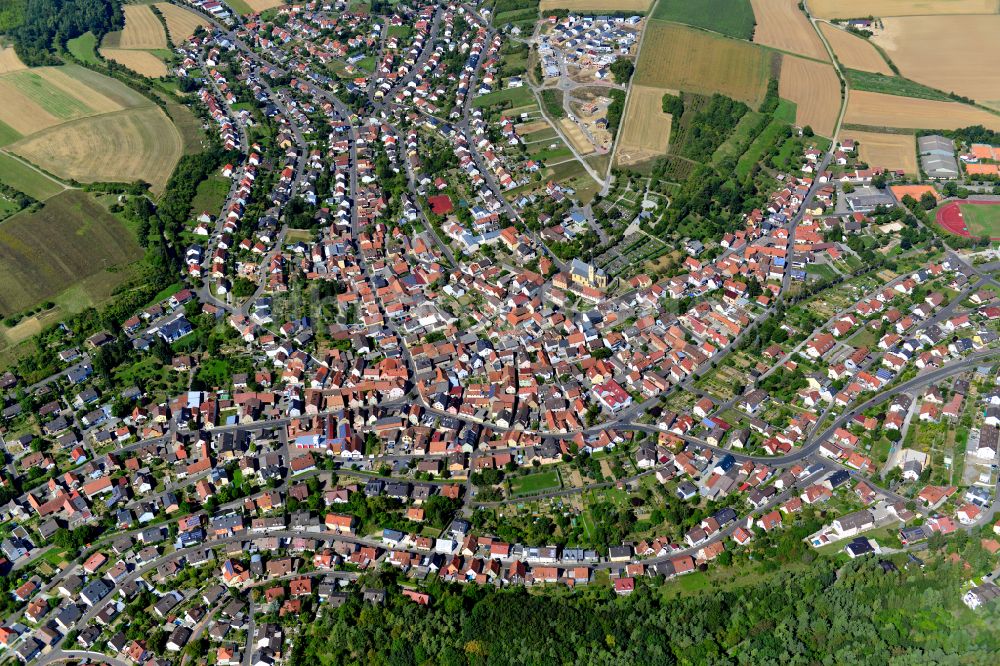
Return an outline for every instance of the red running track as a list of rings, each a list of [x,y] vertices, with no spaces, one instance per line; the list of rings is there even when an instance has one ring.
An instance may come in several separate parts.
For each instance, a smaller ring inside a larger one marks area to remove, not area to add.
[[[966,237],[972,237],[968,229],[961,214],[960,205],[987,205],[1000,206],[1000,202],[994,201],[963,201],[961,202],[952,202],[938,209],[936,213],[936,222],[945,229],[950,232],[959,236]],[[1000,240],[1000,238],[994,237],[990,240]]]

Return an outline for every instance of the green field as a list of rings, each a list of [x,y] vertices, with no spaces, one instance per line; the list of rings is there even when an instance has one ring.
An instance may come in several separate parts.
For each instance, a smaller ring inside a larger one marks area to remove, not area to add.
[[[21,134],[0,120],[0,146],[4,146],[14,142],[23,137]]]
[[[737,158],[748,148],[751,141],[751,132],[763,116],[759,112],[749,111],[739,121],[734,130],[729,136],[716,150],[712,157],[711,162],[716,165],[727,158]]]
[[[231,184],[230,180],[220,175],[213,175],[199,184],[191,208],[192,214],[195,218],[203,212],[207,212],[214,217],[219,215]]]
[[[509,107],[514,107],[526,105],[534,102],[534,98],[529,88],[525,87],[518,88],[509,88],[492,92],[488,94],[477,97],[473,100],[473,107],[482,108],[505,104]]]
[[[92,305],[108,297],[132,273],[125,267],[142,258],[143,252],[128,229],[90,196],[78,190],[70,190],[51,198],[41,210],[17,214],[0,224],[0,272],[5,278],[0,286],[0,313],[5,315],[24,311],[45,300],[54,299],[69,309],[82,305]],[[65,299],[56,297],[63,294],[67,295]]]
[[[897,76],[887,76],[882,74],[850,69],[844,69],[850,87],[856,90],[881,93],[899,96],[941,101],[955,101],[945,93],[923,85],[909,79]]]
[[[749,0],[659,0],[652,13],[652,18],[676,22],[710,30],[741,39],[748,39],[752,37],[755,19]]]
[[[736,169],[736,176],[741,179],[745,178],[787,127],[787,122],[774,118],[754,141],[738,161]]]
[[[510,483],[512,495],[522,495],[539,493],[559,489],[561,485],[558,471],[553,469],[549,471],[530,474],[512,479]]]
[[[21,70],[4,75],[3,80],[8,82],[20,92],[57,118],[64,120],[69,120],[93,114],[93,110],[80,100],[74,98],[50,84],[41,76],[30,70]]]
[[[1000,238],[1000,204],[988,205],[960,204],[959,207],[967,227],[972,236],[981,237],[985,236],[994,239]]]
[[[0,152],[0,181],[40,201],[45,200],[63,191],[64,187],[44,174],[34,169],[6,153]]]
[[[780,99],[777,107],[773,113],[774,117],[779,120],[790,124],[794,124],[796,119],[797,107],[797,103],[784,99]]]
[[[100,60],[96,53],[97,41],[95,36],[92,32],[88,32],[67,42],[66,46],[68,51],[77,59],[82,62],[89,64],[100,64]]]

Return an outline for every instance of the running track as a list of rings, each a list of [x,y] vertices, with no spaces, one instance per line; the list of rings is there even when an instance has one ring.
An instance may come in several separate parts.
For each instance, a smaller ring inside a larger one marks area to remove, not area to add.
[[[950,202],[936,211],[936,222],[945,229],[950,232],[959,236],[966,237],[972,237],[965,223],[961,214],[959,202]],[[989,205],[1000,206],[1000,203],[992,201],[962,201],[960,205]],[[991,240],[1000,240],[1000,237],[991,237]]]

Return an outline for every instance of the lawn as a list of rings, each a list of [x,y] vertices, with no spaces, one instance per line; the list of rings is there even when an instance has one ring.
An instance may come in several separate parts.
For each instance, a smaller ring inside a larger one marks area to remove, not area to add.
[[[67,50],[77,59],[83,63],[96,65],[101,63],[96,53],[97,40],[94,34],[88,31],[82,35],[67,42]]]
[[[561,483],[558,471],[553,469],[548,471],[530,474],[512,479],[510,483],[512,496],[532,494],[544,492],[561,488]]]
[[[837,273],[832,267],[827,264],[814,263],[807,266],[806,270],[809,275],[814,275],[821,279],[832,279],[836,277]]]
[[[755,19],[749,0],[659,0],[652,13],[652,18],[672,21],[718,32],[728,36],[748,40],[752,37]]]
[[[898,76],[888,76],[877,73],[851,69],[844,69],[850,87],[855,90],[872,92],[923,99],[942,101],[954,101],[947,94],[911,80]]]
[[[1000,238],[1000,205],[990,205],[960,204],[959,206],[964,220],[970,233],[976,237]]]
[[[5,153],[0,153],[0,181],[41,201],[50,198],[64,189],[60,184],[47,176]]]
[[[490,107],[505,104],[509,107],[515,107],[527,105],[535,100],[529,88],[525,87],[519,88],[509,88],[492,92],[488,94],[477,97],[473,100],[473,106],[479,108]]]

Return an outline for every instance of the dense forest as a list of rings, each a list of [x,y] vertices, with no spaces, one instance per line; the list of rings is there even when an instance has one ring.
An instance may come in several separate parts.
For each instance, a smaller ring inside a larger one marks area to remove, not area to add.
[[[124,24],[120,0],[3,0],[0,10],[0,32],[7,34],[12,38],[19,57],[30,66],[59,64],[52,52],[68,40],[90,31],[100,39],[106,33],[123,28]]]
[[[966,611],[960,600],[960,571],[947,564],[885,572],[875,559],[840,565],[824,558],[804,570],[777,572],[765,580],[749,578],[745,587],[678,597],[679,582],[658,587],[652,582],[639,581],[632,596],[617,599],[608,587],[592,587],[572,593],[562,590],[535,595],[521,587],[500,591],[485,587],[430,584],[431,606],[421,607],[399,594],[390,571],[371,576],[368,585],[387,586],[389,593],[385,606],[362,603],[356,586],[344,606],[324,611],[307,627],[305,640],[296,641],[290,663],[294,666],[318,664],[564,664],[577,663],[600,664],[993,664],[1000,648],[997,608]]]

